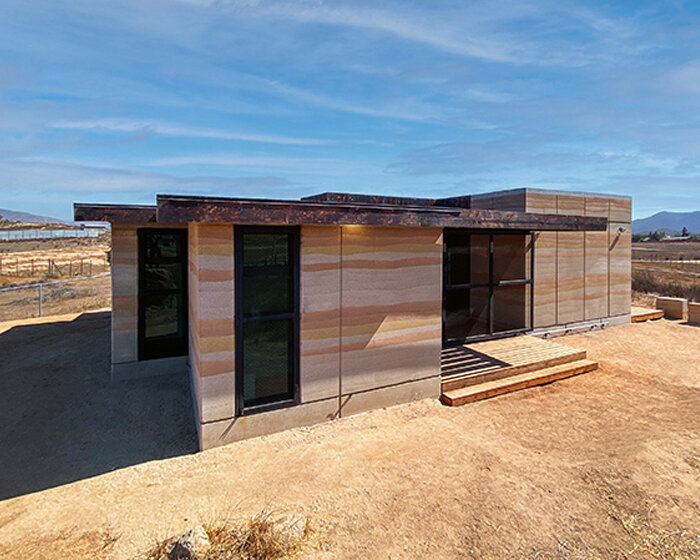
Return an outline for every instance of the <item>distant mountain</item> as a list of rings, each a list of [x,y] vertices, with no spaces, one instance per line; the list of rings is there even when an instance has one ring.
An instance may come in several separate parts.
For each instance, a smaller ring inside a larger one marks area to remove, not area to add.
[[[633,234],[644,234],[653,231],[660,231],[669,234],[682,231],[683,227],[687,228],[689,233],[700,234],[700,211],[688,212],[671,212],[663,211],[646,218],[633,220],[631,225]]]
[[[0,218],[11,221],[17,221],[29,223],[65,223],[64,221],[56,218],[41,216],[29,213],[0,208]]]

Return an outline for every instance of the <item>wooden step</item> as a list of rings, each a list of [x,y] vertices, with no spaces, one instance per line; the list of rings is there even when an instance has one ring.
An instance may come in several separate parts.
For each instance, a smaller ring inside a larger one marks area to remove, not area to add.
[[[443,393],[479,384],[539,370],[564,364],[576,362],[586,359],[586,350],[572,350],[569,353],[554,352],[549,356],[545,351],[535,358],[519,364],[508,366],[494,366],[491,370],[487,369],[476,372],[468,372],[463,374],[443,375],[442,386]]]
[[[631,312],[631,322],[637,323],[638,322],[644,322],[648,320],[655,320],[664,318],[664,310],[658,309],[651,309],[635,307],[632,307]]]
[[[595,370],[598,366],[597,362],[585,359],[575,361],[500,379],[443,392],[441,399],[443,403],[449,406],[457,406],[527,388],[548,383]]]

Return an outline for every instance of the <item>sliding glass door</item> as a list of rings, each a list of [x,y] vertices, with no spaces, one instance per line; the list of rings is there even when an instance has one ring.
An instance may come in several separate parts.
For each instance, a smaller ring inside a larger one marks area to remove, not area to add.
[[[444,234],[443,277],[443,342],[448,344],[499,336],[530,330],[532,322],[532,280],[533,234],[524,232],[492,233],[467,230],[445,229]]]
[[[299,228],[253,227],[235,227],[236,362],[237,402],[238,414],[244,414],[294,404],[298,401],[299,297]]]

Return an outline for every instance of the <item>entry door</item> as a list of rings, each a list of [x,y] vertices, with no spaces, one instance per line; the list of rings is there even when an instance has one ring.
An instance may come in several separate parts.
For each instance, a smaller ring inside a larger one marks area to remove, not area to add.
[[[235,231],[236,313],[236,385],[238,414],[246,414],[298,403],[299,335],[299,228],[249,227],[237,227]]]
[[[475,230],[462,230],[446,229],[444,233],[443,268],[443,343],[448,344],[503,336],[529,330],[532,324],[532,266],[534,254],[534,234],[527,232],[492,233]]]

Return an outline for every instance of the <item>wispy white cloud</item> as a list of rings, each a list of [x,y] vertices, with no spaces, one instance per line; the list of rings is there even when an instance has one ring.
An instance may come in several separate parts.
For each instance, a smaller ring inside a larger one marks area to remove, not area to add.
[[[283,17],[305,23],[317,23],[352,27],[383,32],[410,41],[430,46],[452,54],[499,62],[519,62],[526,58],[524,45],[519,41],[503,42],[480,34],[473,29],[468,33],[460,33],[446,18],[437,18],[430,12],[422,13],[420,19],[407,15],[406,11],[370,9],[359,6],[339,6],[331,8],[320,4],[303,6],[284,4],[267,5],[261,4],[256,7],[261,14]]]
[[[286,171],[317,175],[335,174],[354,175],[382,172],[380,167],[365,163],[360,163],[337,158],[305,157],[261,156],[232,153],[221,153],[219,154],[189,155],[160,158],[149,161],[145,165],[153,167],[204,166],[216,166],[247,169],[273,169],[279,171]]]
[[[270,81],[269,85],[277,93],[302,102],[338,111],[374,117],[420,122],[438,121],[448,119],[453,112],[448,108],[426,103],[418,99],[413,99],[404,97],[396,99],[393,103],[387,106],[380,106],[373,103],[359,104],[307,90],[276,81]]]
[[[204,192],[222,192],[222,189],[249,189],[245,194],[252,194],[253,189],[267,188],[269,193],[279,189],[287,193],[294,183],[285,178],[272,175],[241,177],[233,177],[209,175],[177,176],[172,174],[94,165],[85,165],[48,160],[37,159],[0,161],[0,181],[3,186],[3,197],[34,196],[45,195],[49,197],[58,193],[69,193],[81,196],[95,196],[116,194],[131,196],[135,193],[147,193],[181,191]],[[237,190],[230,190],[231,196],[236,196]]]
[[[632,23],[604,15],[589,7],[562,5],[544,0],[533,2],[501,2],[496,10],[490,2],[474,2],[458,5],[424,8],[413,5],[382,3],[381,7],[355,2],[348,4],[318,0],[295,2],[268,0],[180,0],[187,5],[213,10],[217,13],[232,13],[239,17],[260,17],[273,18],[304,24],[326,25],[379,33],[400,40],[425,46],[444,53],[486,62],[541,65],[578,65],[594,59],[611,59],[615,50],[587,51],[568,45],[566,41],[554,42],[552,30],[559,28],[574,32],[590,31],[607,41],[615,42],[626,51],[640,49],[640,43],[623,44],[639,31]]]
[[[669,89],[684,93],[690,93],[696,95],[700,95],[700,59],[696,59],[685,63],[669,71],[667,75],[667,79],[658,85],[662,89]]]
[[[331,140],[325,139],[303,138],[275,135],[248,133],[214,129],[196,128],[168,124],[155,121],[144,121],[129,119],[98,119],[94,120],[75,120],[71,121],[61,120],[51,123],[53,128],[135,133],[146,133],[166,136],[186,138],[206,138],[220,140],[232,140],[249,142],[294,145],[326,145],[334,142]]]

